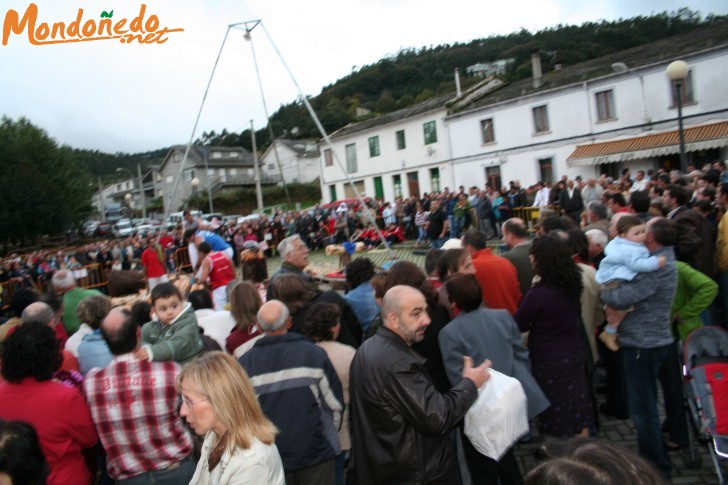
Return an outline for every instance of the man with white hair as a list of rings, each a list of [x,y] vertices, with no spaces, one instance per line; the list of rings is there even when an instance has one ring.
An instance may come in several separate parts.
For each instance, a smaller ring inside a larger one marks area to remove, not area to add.
[[[52,285],[54,290],[63,300],[63,313],[61,319],[63,325],[67,332],[69,337],[75,333],[80,326],[80,321],[77,314],[77,305],[84,299],[89,296],[103,295],[100,291],[93,289],[79,288],[72,272],[68,270],[59,270],[52,276]]]
[[[606,206],[599,200],[588,202],[585,213],[585,217],[582,221],[581,225],[584,232],[586,232],[592,229],[598,229],[603,231],[605,235],[609,236],[609,229],[610,223],[608,217],[608,211]]]
[[[270,278],[268,286],[267,300],[273,297],[270,292],[270,285],[275,279],[284,274],[294,274],[300,277],[314,286],[315,283],[309,274],[303,271],[309,263],[308,255],[309,251],[307,245],[297,233],[282,240],[277,246],[277,250],[283,260],[279,268]]]
[[[257,325],[264,334],[249,351],[242,355],[239,361],[248,374],[257,394],[263,411],[281,432],[275,438],[286,475],[286,483],[296,483],[302,485],[333,485],[335,480],[335,461],[341,450],[337,434],[344,406],[342,385],[332,365],[324,351],[299,333],[287,332],[291,325],[289,310],[280,300],[269,300],[258,310]]]
[[[604,249],[608,243],[608,236],[600,229],[591,229],[585,232],[588,242],[589,257],[594,266],[598,268],[600,261],[605,258]]]

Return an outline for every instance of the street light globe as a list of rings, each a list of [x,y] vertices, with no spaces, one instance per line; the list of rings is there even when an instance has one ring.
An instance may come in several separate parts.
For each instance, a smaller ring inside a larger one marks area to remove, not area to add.
[[[193,188],[197,188],[199,186],[200,182],[199,178],[195,177],[191,180],[191,184]]]
[[[676,60],[669,64],[667,68],[666,67],[666,72],[670,80],[675,81],[681,81],[687,78],[689,71],[689,65],[684,61],[680,60]]]
[[[127,202],[131,201],[132,197],[132,194],[131,193],[127,193],[124,197]]]

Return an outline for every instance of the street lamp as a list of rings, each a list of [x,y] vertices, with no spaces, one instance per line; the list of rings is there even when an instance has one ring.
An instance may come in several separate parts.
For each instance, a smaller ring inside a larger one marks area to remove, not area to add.
[[[199,211],[199,203],[197,195],[198,188],[200,183],[200,179],[196,177],[195,177],[191,180],[192,194],[194,196],[195,202],[195,209]]]
[[[678,128],[679,136],[680,158],[680,169],[683,174],[687,174],[687,159],[685,151],[685,146],[683,129],[682,110],[682,90],[684,83],[688,76],[689,72],[689,66],[685,61],[677,60],[669,64],[666,70],[666,73],[674,86],[675,96],[677,101],[678,113]]]
[[[126,193],[124,197],[125,200],[128,208],[130,212],[130,216],[133,217],[133,212],[132,205],[131,200],[132,202],[132,194],[130,193]]]
[[[137,165],[138,177],[138,181],[136,180],[134,175],[132,171],[126,168],[120,167],[116,167],[116,172],[120,173],[122,172],[126,172],[128,173],[133,184],[138,183],[139,187],[139,196],[141,201],[142,209],[142,217],[146,219],[146,200],[143,187],[143,181],[141,173],[141,169],[140,164]]]

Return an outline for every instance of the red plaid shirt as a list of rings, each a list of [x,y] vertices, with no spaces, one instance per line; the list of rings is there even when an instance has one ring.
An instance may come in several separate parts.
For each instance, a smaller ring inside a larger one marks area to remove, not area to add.
[[[175,385],[175,379],[180,369],[179,363],[171,362],[157,362],[137,361],[131,353],[116,357],[105,369],[95,369],[89,372],[84,383],[85,392],[94,423],[107,455],[107,470],[110,477],[115,480],[126,479],[144,472],[166,468],[186,457],[192,452],[192,439],[176,410],[178,396]]]

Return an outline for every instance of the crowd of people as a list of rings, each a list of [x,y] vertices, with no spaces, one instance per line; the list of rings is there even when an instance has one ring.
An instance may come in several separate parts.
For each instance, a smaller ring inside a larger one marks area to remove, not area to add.
[[[189,216],[178,230],[149,237],[93,243],[70,252],[38,252],[4,259],[2,278],[26,283],[9,299],[10,316],[0,327],[0,471],[14,483],[84,484],[93,483],[216,483],[285,484],[459,483],[463,474],[478,483],[563,483],[584,472],[623,478],[625,461],[641,472],[625,479],[633,483],[664,483],[673,473],[669,451],[688,445],[675,343],[703,324],[727,325],[728,265],[728,177],[721,164],[688,173],[623,173],[619,179],[567,179],[522,189],[517,181],[500,190],[475,187],[382,204],[283,214],[233,227],[210,225]],[[553,459],[524,476],[512,452],[520,436],[510,436],[497,455],[487,451],[468,429],[479,417],[468,414],[494,371],[519,382],[525,395],[526,418],[546,443],[545,453]],[[325,290],[308,271],[310,251],[324,245],[355,241],[368,231],[363,242],[373,248],[384,233],[430,247],[423,267],[402,260],[381,271],[363,253],[344,268],[348,291]],[[149,299],[118,307],[101,291],[78,287],[74,270],[92,261],[119,270],[138,264],[148,272]],[[598,435],[600,412],[634,421],[640,456],[587,438]],[[165,277],[174,270],[172,252],[187,246],[194,277],[201,284],[184,293]],[[260,260],[273,249],[281,256],[281,266],[274,274],[245,279],[239,273],[240,261]],[[607,369],[605,408],[596,408],[593,373],[598,361]],[[540,217],[533,221],[516,218],[514,208],[539,207]],[[12,460],[15,449],[3,445],[22,438],[25,460]],[[601,459],[582,471],[582,447]],[[658,382],[662,387],[667,421],[658,420]],[[493,237],[501,239],[502,251],[493,251]]]

